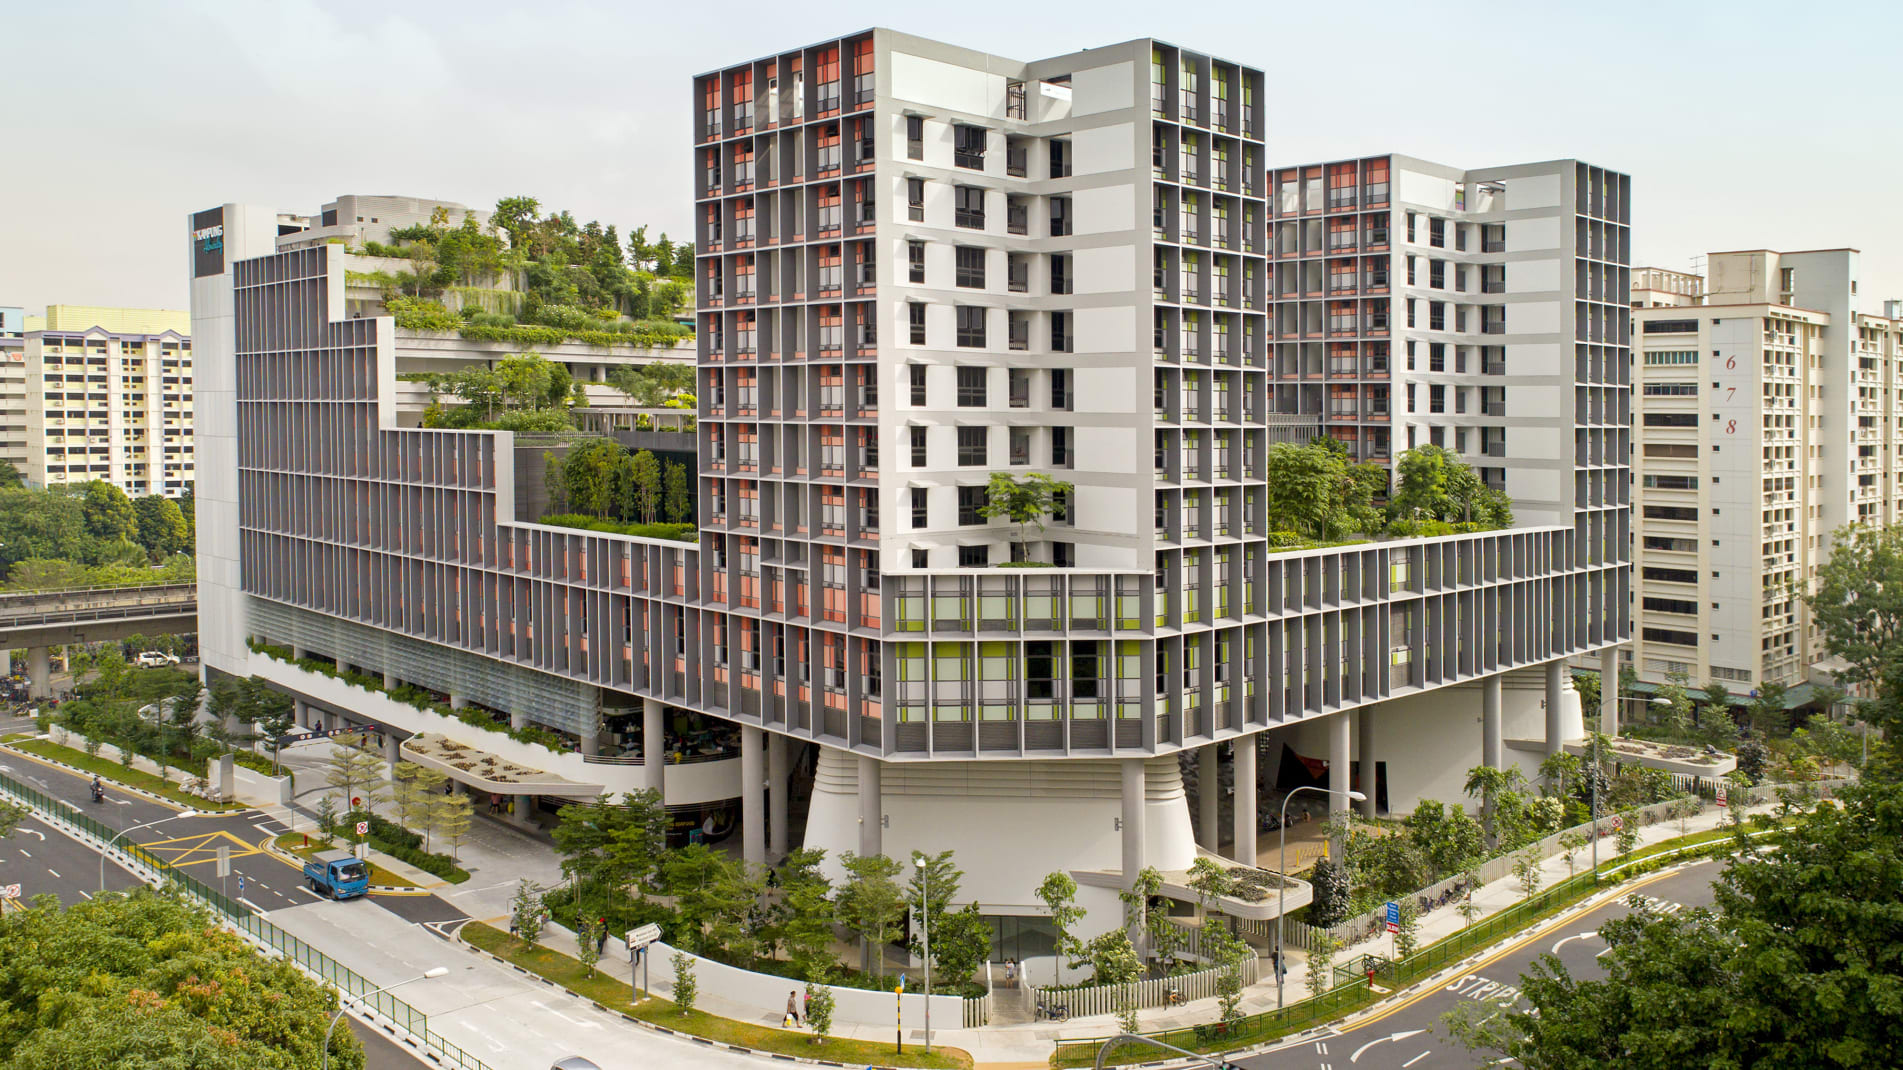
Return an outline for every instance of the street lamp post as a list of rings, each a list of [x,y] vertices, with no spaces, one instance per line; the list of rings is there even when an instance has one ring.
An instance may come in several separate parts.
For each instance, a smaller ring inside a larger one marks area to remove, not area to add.
[[[929,936],[929,872],[926,867],[927,861],[922,855],[914,854],[913,861],[921,883],[921,924],[925,979],[924,999],[925,1051],[928,1055],[931,1050],[931,1036],[930,1013],[932,993]]]
[[[446,967],[439,966],[430,969],[423,974],[386,985],[356,997],[340,998],[339,1008],[333,1015],[323,1042],[323,1068],[327,1070],[328,1064],[329,1045],[336,1026],[344,1014],[351,999],[360,1002],[370,997],[418,980],[439,978],[449,972]]]
[[[1343,794],[1351,801],[1364,801],[1367,797],[1363,792],[1352,790],[1340,793],[1332,789],[1309,785],[1302,785],[1292,790],[1285,795],[1281,808],[1279,835],[1280,843],[1280,860],[1278,870],[1278,907],[1275,946],[1275,962],[1277,1001],[1278,1010],[1283,1006],[1283,977],[1286,967],[1286,954],[1283,942],[1283,914],[1285,909],[1286,887],[1286,836],[1288,800],[1295,794],[1305,790],[1329,794]]]
[[[127,828],[117,833],[101,848],[100,857],[99,881],[98,890],[104,892],[104,875],[106,858],[113,844],[130,833],[179,817],[195,816],[195,811],[187,810],[175,815],[170,815]]]

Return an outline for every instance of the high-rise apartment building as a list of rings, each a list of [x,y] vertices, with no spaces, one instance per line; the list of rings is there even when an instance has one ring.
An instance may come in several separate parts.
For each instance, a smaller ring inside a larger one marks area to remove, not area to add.
[[[21,307],[0,307],[0,462],[10,463],[23,477],[27,461],[27,434],[25,368],[25,314]]]
[[[1659,684],[1680,673],[1697,685],[1713,680],[1742,695],[1768,682],[1804,684],[1825,655],[1801,597],[1829,555],[1833,533],[1849,523],[1885,525],[1899,518],[1895,472],[1903,429],[1903,322],[1863,311],[1857,251],[1838,249],[1783,253],[1764,250],[1712,253],[1704,276],[1642,268],[1633,291],[1638,418],[1634,422],[1634,585],[1637,620],[1629,660],[1642,680]]]
[[[54,305],[25,335],[23,354],[25,441],[24,475],[30,485],[51,486],[103,480],[134,496],[186,494],[194,481],[193,430],[193,370],[189,315],[184,312]]]
[[[1116,923],[1115,889],[1147,864],[1175,877],[1219,837],[1214,791],[1200,792],[1194,824],[1179,765],[1192,752],[1213,786],[1220,745],[1234,767],[1233,857],[1255,864],[1258,788],[1359,783],[1371,810],[1457,797],[1468,766],[1536,763],[1583,732],[1563,663],[1628,637],[1626,177],[1575,160],[1468,172],[1393,156],[1288,170],[1270,167],[1262,71],[1147,39],[1026,63],[878,29],[711,71],[695,78],[699,536],[693,545],[538,524],[512,507],[527,468],[507,432],[405,430],[391,376],[409,342],[387,317],[348,318],[344,249],[277,239],[272,215],[227,205],[218,222],[229,263],[198,264],[203,481],[198,521],[227,535],[201,565],[201,602],[220,605],[207,663],[315,691],[324,681],[246,649],[260,639],[470,696],[572,735],[584,759],[602,747],[602,725],[649,738],[666,706],[740,729],[741,801],[744,854],[762,861],[789,843],[785,798],[809,756],[814,770],[804,843],[838,854],[956,849],[971,893],[1009,934],[1036,923],[1035,886],[1052,868],[1077,872],[1096,929]],[[1370,460],[1438,440],[1517,498],[1513,528],[1305,549],[1270,546],[1265,464],[1269,445],[1330,433]],[[982,510],[993,473],[1052,473],[1076,486],[1058,514],[1024,532]],[[476,750],[510,744],[391,705],[373,712],[395,735],[441,732]],[[308,446],[276,433],[292,423],[317,429]],[[580,764],[598,788],[615,770]]]

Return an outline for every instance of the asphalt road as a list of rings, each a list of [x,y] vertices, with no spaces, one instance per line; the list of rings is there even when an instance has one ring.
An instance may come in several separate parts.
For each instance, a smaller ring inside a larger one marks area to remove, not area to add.
[[[258,842],[286,831],[274,821],[260,821],[255,811],[238,816],[184,816],[164,805],[108,788],[106,804],[91,802],[88,778],[8,754],[0,756],[1,769],[119,829],[134,829],[130,838],[211,884],[222,883],[216,875],[217,846],[230,847],[231,876],[224,880],[228,894],[237,894],[242,874],[245,901],[265,911],[319,900],[301,884],[301,871],[262,852]],[[35,818],[27,818],[10,838],[0,842],[0,888],[18,882],[22,901],[50,892],[69,904],[93,896],[99,889],[101,855]],[[351,1017],[348,1024],[365,1046],[367,1070],[413,1070],[434,1065],[417,1058],[408,1047]],[[410,920],[439,920],[463,915],[433,897],[371,897],[372,902],[392,907],[394,913],[418,912],[429,916]],[[123,890],[141,882],[110,860],[105,865],[105,885],[110,890]],[[408,906],[412,903],[437,905],[427,912]],[[153,827],[140,829],[136,826],[154,821]]]
[[[1489,1056],[1470,1051],[1451,1041],[1439,1019],[1464,1001],[1480,1001],[1506,1009],[1525,1006],[1519,986],[1521,976],[1544,954],[1554,953],[1574,977],[1590,977],[1601,973],[1596,957],[1607,949],[1595,931],[1606,922],[1631,912],[1627,895],[1620,896],[1555,928],[1545,928],[1487,952],[1467,969],[1337,1034],[1287,1045],[1257,1056],[1234,1060],[1246,1070],[1282,1070],[1299,1067],[1320,1070],[1437,1070],[1472,1067],[1492,1061]],[[1695,906],[1710,906],[1714,900],[1711,883],[1721,871],[1722,862],[1706,861],[1642,878],[1625,889],[1654,901],[1655,908],[1668,913]]]

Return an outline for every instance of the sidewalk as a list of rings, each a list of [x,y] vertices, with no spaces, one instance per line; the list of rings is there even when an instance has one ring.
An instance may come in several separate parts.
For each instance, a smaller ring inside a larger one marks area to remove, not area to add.
[[[1054,1044],[1070,1039],[1104,1036],[1120,1031],[1114,1014],[1069,1019],[1062,1023],[1001,1024],[982,1029],[938,1026],[932,1030],[933,1044],[965,1049],[979,1066],[1001,1070],[1027,1070],[1046,1067]],[[1218,1000],[1205,998],[1176,1007],[1139,1010],[1138,1018],[1142,1031],[1182,1028],[1214,1021],[1219,1015]],[[780,1015],[733,1003],[702,987],[696,1007],[722,1017],[778,1028]],[[1472,897],[1481,910],[1475,923],[1527,898],[1516,877],[1509,877],[1482,886]],[[1468,923],[1451,904],[1421,916],[1418,944],[1424,947],[1466,928]],[[1265,959],[1260,983],[1245,989],[1241,1009],[1245,1015],[1276,1010],[1276,985]],[[631,980],[627,949],[620,939],[609,938],[596,968],[620,981]],[[1291,1004],[1307,998],[1307,955],[1294,950],[1283,984],[1285,1000]],[[556,952],[575,958],[576,946],[574,932],[551,921],[538,944]],[[1390,939],[1385,934],[1342,948],[1336,960],[1347,963],[1367,953],[1390,957]],[[1637,850],[1682,835],[1678,821],[1663,821],[1639,830]],[[893,1028],[840,1023],[832,1035],[871,1041],[891,1041]],[[1710,806],[1684,824],[1687,834],[1707,831],[1729,822],[1730,810]],[[1555,856],[1542,863],[1540,888],[1548,888],[1570,876],[1563,856]],[[671,985],[671,966],[664,962],[649,963],[649,979]],[[1615,841],[1609,835],[1601,841],[1601,864],[1617,862]],[[924,1040],[923,1022],[905,1022],[907,1043]],[[1591,868],[1590,845],[1576,855],[1573,873]],[[993,1000],[1012,1000],[1020,993],[999,987]],[[1770,812],[1775,804],[1760,804],[1746,813]],[[789,979],[788,990],[804,987]]]

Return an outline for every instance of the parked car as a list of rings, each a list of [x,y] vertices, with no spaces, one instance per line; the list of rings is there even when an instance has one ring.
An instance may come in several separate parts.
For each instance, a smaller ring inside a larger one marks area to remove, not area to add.
[[[141,667],[156,667],[175,666],[179,664],[180,660],[177,656],[159,651],[145,651],[136,655],[134,663]]]
[[[569,1056],[558,1060],[551,1066],[551,1070],[601,1070],[600,1066],[592,1061],[580,1056]]]

